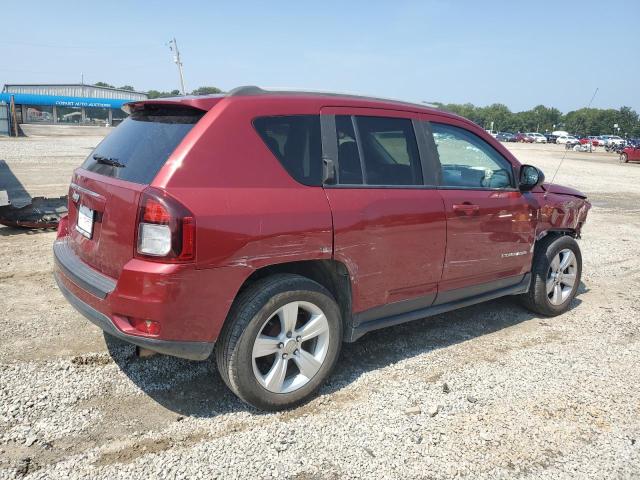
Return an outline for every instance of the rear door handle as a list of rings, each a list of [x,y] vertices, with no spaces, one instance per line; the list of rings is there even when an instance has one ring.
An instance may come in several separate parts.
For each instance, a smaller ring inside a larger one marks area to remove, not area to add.
[[[468,203],[461,204],[454,204],[453,209],[454,213],[456,213],[460,215],[465,214],[463,215],[470,216],[476,214],[479,210],[479,205],[472,204]]]

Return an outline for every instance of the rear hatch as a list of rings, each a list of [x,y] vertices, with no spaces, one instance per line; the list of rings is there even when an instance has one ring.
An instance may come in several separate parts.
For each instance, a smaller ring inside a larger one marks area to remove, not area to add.
[[[117,279],[123,267],[134,255],[138,204],[141,193],[152,181],[172,153],[188,133],[206,112],[202,110],[181,105],[153,104],[138,104],[133,112],[101,142],[74,173],[69,193],[69,227],[71,248],[86,263],[105,274]]]

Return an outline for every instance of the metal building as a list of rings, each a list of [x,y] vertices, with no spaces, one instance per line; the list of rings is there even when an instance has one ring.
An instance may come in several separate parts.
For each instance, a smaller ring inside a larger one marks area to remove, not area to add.
[[[0,95],[0,101],[8,104],[13,96],[16,107],[16,114],[18,123],[38,123],[84,125],[113,125],[118,123],[127,116],[121,109],[122,105],[131,101],[147,99],[147,93],[111,88],[80,84],[5,84]]]

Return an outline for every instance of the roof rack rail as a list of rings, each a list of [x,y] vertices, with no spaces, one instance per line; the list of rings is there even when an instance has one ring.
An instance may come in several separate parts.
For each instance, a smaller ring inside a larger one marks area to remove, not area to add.
[[[380,97],[361,94],[357,93],[341,92],[331,92],[319,90],[315,90],[288,88],[272,88],[264,89],[257,86],[250,85],[237,87],[228,92],[226,96],[246,96],[287,94],[300,95],[308,94],[311,95],[322,95],[336,97],[342,97],[353,98],[377,101],[392,102],[397,104],[415,107],[436,109],[439,107],[425,102],[421,103],[406,101],[401,99]]]

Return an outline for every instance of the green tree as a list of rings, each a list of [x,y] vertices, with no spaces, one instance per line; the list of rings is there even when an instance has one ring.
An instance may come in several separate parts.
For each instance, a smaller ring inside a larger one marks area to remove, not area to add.
[[[513,115],[507,106],[502,104],[497,103],[489,106],[477,109],[476,116],[481,119],[482,123],[481,124],[485,129],[489,129],[493,126],[493,131],[503,131],[508,130],[511,125],[511,119]]]
[[[205,95],[223,93],[221,92],[223,91],[216,87],[210,86],[203,86],[196,89],[191,92],[191,95]]]
[[[173,90],[169,92],[163,91],[153,90],[149,90],[147,93],[149,99],[163,98],[170,97],[179,96],[180,94],[179,90]]]
[[[129,85],[125,85],[118,88],[122,90],[135,91],[134,87]]]
[[[94,86],[103,87],[111,88],[115,88],[114,86],[105,82],[100,82],[102,81],[94,83]]]
[[[437,102],[432,102],[436,107],[462,116],[476,123],[486,129],[490,128],[493,121],[493,130],[519,132],[542,132],[562,129],[578,135],[598,135],[618,133],[613,125],[618,124],[620,129],[619,133],[631,137],[640,137],[640,116],[632,108],[624,106],[618,110],[610,109],[585,108],[569,112],[563,115],[557,108],[539,105],[530,110],[518,112],[511,112],[505,105],[495,104],[484,107],[477,107],[470,103],[462,104],[445,104]]]
[[[619,109],[617,122],[619,125],[621,134],[626,134],[631,137],[636,137],[640,136],[640,123],[639,118],[639,114],[629,107],[624,106]]]
[[[538,105],[532,109],[533,116],[532,120],[535,121],[535,126],[530,126],[537,132],[549,132],[553,130],[553,126],[559,124],[562,114],[558,109],[552,107],[550,108],[543,105]]]

